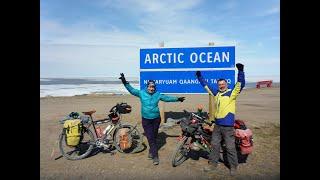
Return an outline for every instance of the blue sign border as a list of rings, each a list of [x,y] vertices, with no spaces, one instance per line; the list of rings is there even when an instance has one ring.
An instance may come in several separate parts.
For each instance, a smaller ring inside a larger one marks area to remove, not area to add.
[[[235,68],[235,46],[226,46],[224,47],[200,47],[178,48],[160,48],[144,49],[140,49],[140,69],[161,69],[184,68]]]

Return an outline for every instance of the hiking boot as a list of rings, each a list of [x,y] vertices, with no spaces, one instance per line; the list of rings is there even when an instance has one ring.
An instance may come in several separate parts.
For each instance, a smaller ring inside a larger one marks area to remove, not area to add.
[[[211,172],[216,170],[217,168],[217,163],[209,163],[208,166],[204,167],[203,170],[205,172]]]
[[[230,168],[230,174],[231,176],[235,176],[236,174],[236,168]]]
[[[153,163],[154,165],[158,165],[159,163],[159,159],[160,158],[157,157],[153,158]]]
[[[152,160],[153,158],[151,153],[149,153],[147,158],[149,159],[147,160]]]

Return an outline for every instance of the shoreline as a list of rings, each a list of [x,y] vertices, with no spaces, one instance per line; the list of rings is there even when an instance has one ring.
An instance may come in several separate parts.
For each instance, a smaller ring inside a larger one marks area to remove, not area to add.
[[[121,96],[130,95],[130,93],[129,92],[123,93],[115,93],[111,92],[105,93],[97,93],[93,92],[88,94],[83,94],[68,96],[53,96],[49,95],[42,97],[40,95],[40,99],[53,98],[62,98],[79,97],[85,97],[89,96],[90,97],[94,96],[98,97],[109,96]],[[179,93],[175,94],[171,93],[166,93],[169,95],[205,95],[209,93],[198,93],[192,94],[194,93]],[[270,88],[280,88],[280,83],[273,83],[272,87]],[[243,90],[243,91],[247,91],[253,89],[258,89],[255,87],[250,87],[246,88],[246,86]],[[268,88],[266,87],[261,87],[261,89]]]

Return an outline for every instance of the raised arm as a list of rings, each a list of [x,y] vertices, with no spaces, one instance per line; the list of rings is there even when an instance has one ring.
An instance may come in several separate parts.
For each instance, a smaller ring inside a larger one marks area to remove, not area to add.
[[[119,74],[122,76],[118,79],[122,79],[121,80],[125,87],[128,91],[129,93],[135,96],[140,97],[140,90],[134,88],[130,85],[128,81],[126,81],[126,80],[123,73]]]
[[[196,75],[198,79],[198,80],[203,87],[205,88],[208,93],[214,96],[218,93],[217,89],[213,88],[212,86],[208,84],[202,76],[200,71],[198,71],[197,70]]]
[[[239,63],[237,64],[236,64],[238,71],[237,83],[236,83],[234,88],[233,89],[231,94],[231,98],[232,98],[236,99],[237,97],[245,86],[245,79],[244,70],[243,72],[244,65],[243,65]]]
[[[126,90],[127,89],[129,93],[135,96],[140,97],[140,90],[134,88],[128,83],[123,85],[125,86]]]

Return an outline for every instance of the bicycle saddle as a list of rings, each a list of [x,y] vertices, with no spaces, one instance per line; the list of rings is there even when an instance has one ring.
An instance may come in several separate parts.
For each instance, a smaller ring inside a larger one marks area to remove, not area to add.
[[[91,115],[96,112],[96,110],[92,110],[92,111],[85,112],[81,112],[84,113],[86,115]]]

